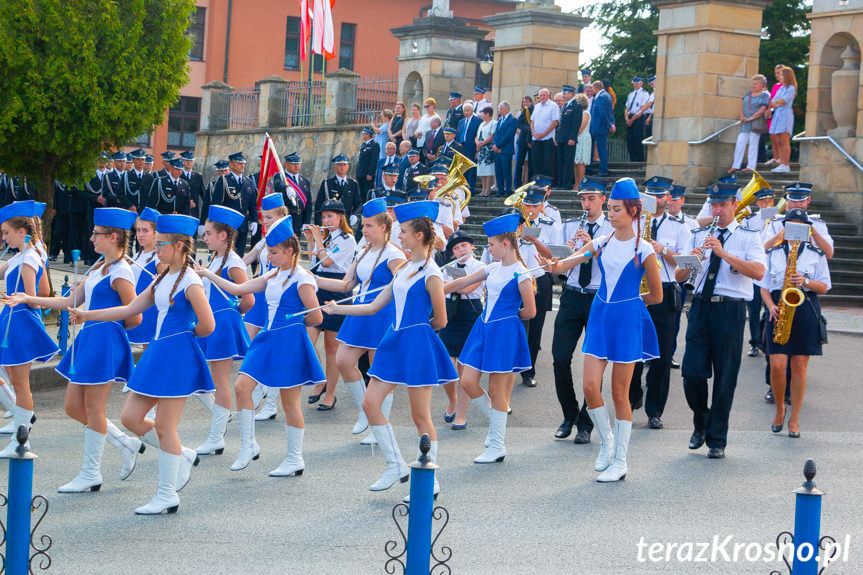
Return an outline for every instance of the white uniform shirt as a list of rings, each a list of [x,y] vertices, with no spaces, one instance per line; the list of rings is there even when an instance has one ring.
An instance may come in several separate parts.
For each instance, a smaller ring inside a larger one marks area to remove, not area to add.
[[[547,216],[552,218],[558,224],[562,226],[562,217],[558,208],[546,202],[545,202],[543,206],[543,213]]]
[[[537,259],[538,252],[533,243],[520,239],[519,242],[519,251],[522,258],[528,268],[535,268],[541,264]],[[549,272],[544,269],[534,269],[531,273],[534,277],[538,278]]]
[[[766,265],[766,257],[761,240],[757,232],[750,231],[740,225],[733,219],[725,235],[724,250],[741,259]],[[723,260],[720,264],[714,291],[714,295],[751,300],[753,296],[753,280],[732,269],[728,262]],[[700,294],[703,289],[712,251],[708,250],[705,255],[707,256],[702,263],[702,268],[695,279],[695,293]],[[707,227],[692,232],[692,248],[703,246],[706,237]],[[719,237],[719,228],[713,235]]]
[[[93,291],[98,284],[104,280],[109,282],[113,286],[114,280],[121,279],[127,280],[133,287],[135,284],[135,279],[133,271],[130,265],[126,260],[116,262],[110,266],[109,272],[107,276],[102,275],[102,267],[93,271],[87,277],[84,284],[85,296],[83,310],[89,310]]]
[[[778,215],[769,221],[761,232],[761,238],[763,242],[766,242],[783,230],[783,225],[784,215]],[[812,221],[812,225],[831,247],[834,248],[834,241],[832,237],[829,233],[827,224],[821,220],[809,216]],[[814,239],[810,236],[809,243],[815,245]]]
[[[313,286],[315,292],[317,292],[317,284],[313,275],[298,265],[294,270],[279,270],[268,277],[265,295],[268,307],[268,313],[267,328],[271,327],[282,298],[283,293],[293,285],[297,284],[298,290],[301,285],[309,285]],[[290,281],[285,282],[290,276]]]
[[[154,302],[158,310],[157,325],[154,339],[158,339],[160,334],[162,323],[168,312],[171,304],[170,300],[172,290],[180,272],[173,273],[168,273],[156,287],[154,291]],[[191,268],[187,268],[173,291],[175,298],[186,290],[191,285],[196,285],[203,286],[203,281]]]
[[[810,244],[806,244],[805,248],[798,253],[796,266],[797,272],[812,280],[826,283],[828,291],[832,286],[827,258],[822,250]],[[763,279],[754,283],[758,286],[771,291],[782,289],[787,265],[788,254],[784,248],[784,243],[767,251],[767,265]],[[803,290],[807,288],[800,286]]]
[[[691,249],[692,235],[688,226],[679,220],[670,216],[666,212],[659,216],[654,216],[653,221],[657,222],[657,231],[653,239],[664,246],[670,251],[680,254],[688,254]],[[661,279],[662,283],[676,282],[675,275],[676,265],[667,261],[661,254],[657,254],[661,265]],[[642,228],[645,221],[642,217]]]
[[[531,227],[540,228],[539,241],[545,245],[560,245],[564,243],[562,226],[556,222],[551,217],[540,214],[536,220],[532,220]]]
[[[607,236],[613,233],[614,230],[605,214],[601,213],[593,223],[593,237]],[[584,288],[594,290],[599,289],[601,278],[601,271],[599,267],[597,258],[593,257],[590,259],[591,271],[591,278],[590,283]],[[580,222],[581,218],[573,218],[564,222],[563,231],[563,238],[565,242],[571,240],[580,229]],[[567,285],[580,290],[582,287],[579,283],[580,264],[567,272]],[[575,252],[583,247],[584,242],[580,240],[575,240]],[[589,233],[589,219],[583,229]]]
[[[319,266],[315,269],[320,272],[337,273],[345,273],[352,263],[356,249],[356,241],[353,235],[339,230],[331,230],[330,234],[324,242],[324,247],[327,253],[325,259],[329,258],[333,260],[333,264],[329,266]],[[312,264],[316,264],[318,261],[316,254],[312,260]]]
[[[654,113],[655,92],[651,92],[653,93],[650,93],[647,100],[650,104],[650,106],[646,109],[645,114],[645,115],[649,115]]]
[[[223,268],[223,273],[229,273],[231,269],[239,269],[245,272],[247,268],[245,264],[236,252],[232,251],[228,255],[227,260]],[[217,256],[212,259],[207,269],[215,274],[217,274],[221,266],[222,256]],[[206,296],[209,300],[212,284],[209,279],[205,278],[203,280],[203,284]]]
[[[531,117],[534,131],[541,133],[547,130],[553,122],[560,120],[560,110],[555,102],[550,99],[544,103],[538,101],[534,107],[534,111]],[[553,128],[542,140],[550,140],[554,138],[555,132]]]
[[[464,262],[454,263],[445,266],[441,268],[444,281],[451,281],[458,278],[450,276],[450,270],[457,267],[464,269],[466,275],[470,275],[480,270],[484,270],[486,265],[471,255]],[[481,283],[477,288],[467,294],[459,294],[462,299],[469,299],[478,300],[482,298],[483,294],[483,287]]]
[[[627,95],[626,108],[631,116],[637,113],[641,108],[648,101],[649,97],[648,93],[642,88],[632,91]]]
[[[488,294],[488,298],[482,318],[486,322],[493,313],[495,305],[504,288],[516,277],[519,284],[530,280],[531,275],[523,272],[527,271],[520,262],[516,261],[508,266],[503,266],[501,262],[496,262],[486,266],[486,287]]]
[[[686,214],[685,215],[682,211],[677,214],[672,217],[686,224],[689,230],[692,231],[700,227],[696,219]]]

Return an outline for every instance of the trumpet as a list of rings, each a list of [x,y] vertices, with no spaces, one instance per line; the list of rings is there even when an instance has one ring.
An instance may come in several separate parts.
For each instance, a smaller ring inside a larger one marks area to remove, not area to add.
[[[754,202],[756,193],[762,189],[769,188],[769,184],[757,171],[753,170],[753,174],[749,183],[745,186],[741,192],[741,199],[735,211],[735,217],[739,223],[745,217],[751,214],[751,210],[748,206]]]
[[[698,270],[692,270],[691,274],[684,284],[684,288],[693,292],[695,288],[695,281],[698,274]],[[713,235],[718,227],[719,217],[717,216],[710,225],[707,230],[707,234],[705,238],[705,244],[707,239]],[[702,253],[701,259],[702,263],[708,258],[705,253]]]

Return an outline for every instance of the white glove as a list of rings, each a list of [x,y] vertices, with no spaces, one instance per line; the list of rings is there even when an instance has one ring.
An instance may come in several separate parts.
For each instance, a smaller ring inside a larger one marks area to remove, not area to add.
[[[249,226],[249,230],[251,235],[253,236],[256,234],[258,227],[258,223],[256,222],[252,222]]]
[[[205,226],[203,225],[199,225],[197,229],[197,234],[203,236],[205,230]]]
[[[351,227],[355,227],[358,221],[358,219],[356,215],[354,214],[352,214],[349,219],[349,220]]]

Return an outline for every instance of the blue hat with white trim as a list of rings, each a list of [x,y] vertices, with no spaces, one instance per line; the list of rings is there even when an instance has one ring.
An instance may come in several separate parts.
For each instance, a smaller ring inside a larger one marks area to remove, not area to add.
[[[386,166],[382,168],[382,172],[383,174],[394,175],[398,175],[399,171],[399,167],[394,163]]]
[[[732,174],[730,175],[723,176],[718,179],[718,182],[722,183],[735,184],[739,183],[738,182],[738,179],[736,175]]]
[[[654,75],[652,76],[651,76],[647,79],[648,83],[654,83],[656,78],[656,76]]]
[[[514,213],[500,216],[488,221],[483,224],[483,229],[487,236],[490,237],[509,232],[515,232],[520,224],[519,214]]]
[[[433,221],[436,219],[440,205],[438,202],[426,200],[424,201],[414,202],[402,204],[394,207],[394,210],[397,221],[404,222],[414,219],[425,217],[429,218]]]
[[[148,155],[146,153],[143,149],[139,148],[137,149],[132,151],[130,155],[134,159],[139,159],[144,158]]]
[[[420,151],[414,147],[407,152],[407,156],[418,156],[420,155]]]
[[[582,69],[581,72],[582,76],[592,76],[592,72],[590,69],[584,68],[586,69]]]
[[[133,158],[132,154],[128,153],[126,155],[125,153],[125,158],[126,162],[132,162]]]
[[[686,188],[686,186],[682,185],[672,185],[671,187],[670,194],[671,198],[676,199],[684,196]]]
[[[734,183],[719,182],[707,188],[708,194],[708,203],[719,203],[736,198],[739,187],[740,186]]]
[[[168,163],[170,167],[178,169],[182,169],[184,167],[183,163],[184,161],[183,159],[178,157],[171,160]]]
[[[423,201],[428,200],[428,192],[424,191],[423,192],[423,188],[416,188],[407,195],[407,201],[410,202]]]
[[[25,201],[20,201],[9,204],[0,209],[0,223],[4,222],[14,217],[33,217],[35,214],[35,202],[31,200],[27,200]]]
[[[387,202],[385,198],[375,198],[363,204],[362,211],[362,217],[372,217],[387,211]]]
[[[150,154],[146,154],[144,157],[144,163],[147,164],[153,164],[154,162],[154,156]]]
[[[221,170],[228,169],[229,165],[228,161],[224,160],[220,160],[216,162],[215,161],[214,166],[217,170]]]
[[[261,210],[263,211],[270,210],[285,206],[284,199],[281,193],[272,193],[266,195],[262,198],[261,205]]]
[[[240,163],[246,163],[247,161],[242,151],[235,153],[228,156],[229,161],[232,161]]]
[[[46,203],[40,202],[34,202],[35,208],[34,212],[34,216],[39,218],[43,217],[44,212],[46,207]]]
[[[213,222],[221,223],[229,226],[236,230],[242,225],[245,220],[245,216],[238,211],[228,207],[220,205],[210,205],[207,219]]]
[[[174,153],[170,151],[166,151],[161,154],[161,158],[166,161],[169,161],[174,159]]]
[[[298,164],[302,162],[300,154],[296,152],[292,152],[284,157],[286,163],[296,163]]]
[[[774,197],[775,191],[768,187],[764,187],[755,192],[754,197],[757,199],[762,199],[770,197],[770,198]]]
[[[266,244],[269,247],[277,246],[294,235],[292,220],[292,216],[288,215],[281,218],[274,222],[268,231],[265,238]]]
[[[786,186],[785,185],[786,199],[792,201],[804,201],[811,196],[813,185],[808,183],[800,182],[795,182]]]
[[[362,129],[362,133],[365,134],[369,135],[374,136],[375,133],[374,130],[370,127],[367,126]]]
[[[183,160],[190,161],[195,159],[195,154],[193,150],[188,150],[181,153],[180,156]]]
[[[449,100],[457,99],[461,99],[463,95],[457,92],[451,92],[449,98]]]
[[[126,156],[125,152],[121,151],[118,151],[113,154],[112,159],[114,160],[124,161],[126,160]]]
[[[653,176],[645,181],[645,192],[650,195],[662,196],[670,191],[673,181],[671,178],[657,176]]]
[[[544,199],[544,193],[542,189],[537,187],[533,186],[525,196],[522,202],[526,205],[539,205],[543,203]]]
[[[631,178],[622,178],[617,180],[612,188],[610,199],[615,200],[636,199],[640,199],[640,196],[636,182]]]
[[[596,193],[607,194],[608,182],[607,179],[594,176],[584,176],[579,185],[578,195],[585,193]]]
[[[388,195],[387,195],[385,199],[388,207],[394,207],[398,205],[404,204],[406,201],[406,196],[404,192],[400,190],[395,190]]]
[[[197,230],[199,223],[198,218],[180,214],[164,214],[158,216],[157,225],[157,232],[167,234],[180,234],[190,236],[194,236]]]
[[[98,226],[118,228],[129,230],[133,227],[138,217],[136,213],[122,208],[114,207],[96,208],[93,214],[93,219],[94,225]]]
[[[546,191],[550,188],[552,181],[551,177],[545,175],[537,174],[534,177],[534,185]]]
[[[573,86],[569,85],[563,85],[562,88],[562,92],[568,92],[573,93],[575,92],[575,88]]]
[[[429,174],[434,175],[448,174],[449,171],[446,165],[439,163],[433,165],[429,171]]]
[[[486,90],[478,86],[476,86],[474,90],[474,93],[477,94],[482,94],[484,95]]]
[[[100,159],[105,160],[111,159],[107,152],[106,151],[102,151],[101,153],[100,151],[99,157]]]
[[[139,218],[146,221],[157,222],[160,215],[162,215],[158,211],[154,209],[149,207],[145,207],[140,213]]]
[[[632,79],[632,83],[636,83],[643,82],[643,77],[639,76],[634,76]]]
[[[347,156],[343,154],[340,154],[332,158],[331,162],[334,164],[339,163],[349,163],[349,160]]]

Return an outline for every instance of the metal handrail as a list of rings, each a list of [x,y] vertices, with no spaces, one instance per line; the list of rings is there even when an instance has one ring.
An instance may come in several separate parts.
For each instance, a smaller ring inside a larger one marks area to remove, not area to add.
[[[656,142],[653,138],[655,137],[652,135],[642,140],[641,144],[644,146],[657,146],[659,142]]]
[[[740,119],[732,124],[700,140],[696,141],[689,141],[688,144],[691,145],[700,145],[708,142],[716,138],[723,133],[729,129],[742,123]]]
[[[797,142],[814,142],[817,147],[817,141],[826,141],[830,143],[851,163],[860,171],[863,172],[863,166],[852,156],[831,136],[821,136],[805,137],[802,135],[806,133],[805,130],[792,137],[792,141]]]

